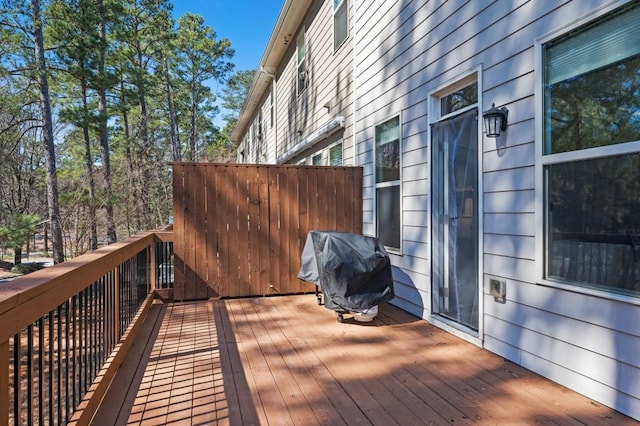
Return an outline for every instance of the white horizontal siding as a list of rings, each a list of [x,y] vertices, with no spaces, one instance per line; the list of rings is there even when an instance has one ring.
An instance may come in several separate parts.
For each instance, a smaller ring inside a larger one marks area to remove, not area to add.
[[[534,187],[534,166],[511,169],[502,169],[491,172],[484,173],[483,178],[483,183],[485,191],[493,192],[496,191],[522,190],[533,189]]]
[[[486,153],[483,157],[483,172],[491,172],[501,170],[521,168],[529,166],[534,166],[535,153],[535,149],[533,141],[523,145],[510,146],[501,153],[494,154]]]
[[[550,312],[508,300],[512,303],[496,303],[488,296],[485,302],[488,320],[499,320],[510,326],[527,330],[531,335],[525,345],[523,336],[516,333],[497,333],[508,343],[547,359],[558,359],[558,363],[583,375],[587,375],[610,386],[614,386],[616,378],[611,376],[608,371],[618,371],[617,361],[638,367],[639,362],[637,354],[640,353],[640,341],[633,336],[572,318],[567,318],[555,312]],[[544,344],[535,341],[538,336],[544,336],[545,340]],[[590,371],[594,365],[601,365],[598,371]],[[589,361],[594,357],[603,357],[595,362]],[[563,357],[559,356],[563,352],[567,354]],[[518,286],[514,283],[510,287]],[[557,356],[552,356],[555,351]]]
[[[531,189],[529,190],[490,192],[484,192],[484,213],[534,213],[535,191]]]
[[[495,234],[485,233],[483,243],[484,253],[489,254],[502,256],[515,257],[525,259],[534,260],[535,256],[535,244],[534,237],[530,236],[503,235]]]
[[[510,235],[534,236],[535,230],[534,213],[484,213],[484,233]]]
[[[488,109],[492,103],[509,108],[509,128],[500,139],[482,138],[482,201],[483,249],[482,262],[484,277],[497,276],[507,280],[507,302],[502,306],[486,294],[484,301],[484,344],[486,348],[626,413],[640,418],[640,355],[640,327],[638,306],[543,286],[536,285],[536,217],[535,161],[536,153],[535,40],[602,5],[609,0],[564,0],[552,2],[540,0],[495,1],[479,2],[459,0],[436,2],[423,0],[391,2],[380,0],[356,2],[357,36],[355,78],[358,84],[355,116],[356,161],[365,167],[365,229],[374,233],[373,129],[376,124],[397,113],[401,113],[403,130],[403,213],[403,256],[392,255],[392,264],[416,279],[396,283],[398,294],[395,303],[414,313],[428,311],[430,302],[430,230],[428,226],[430,189],[428,123],[433,119],[427,116],[428,93],[473,69],[481,68],[481,110]]]
[[[490,275],[521,281],[527,281],[532,279],[535,275],[535,263],[533,260],[520,258],[509,256],[502,256],[485,253],[483,257],[484,273]]]

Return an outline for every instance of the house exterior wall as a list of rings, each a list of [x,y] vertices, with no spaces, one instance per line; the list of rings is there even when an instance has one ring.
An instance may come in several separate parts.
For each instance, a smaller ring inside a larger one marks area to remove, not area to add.
[[[374,154],[375,126],[394,115],[401,115],[401,200],[402,240],[400,252],[390,254],[394,267],[396,298],[393,303],[521,365],[633,417],[640,420],[640,324],[636,319],[640,311],[638,297],[608,297],[575,288],[559,288],[542,283],[540,184],[536,181],[537,151],[540,147],[540,117],[536,117],[540,68],[536,58],[536,40],[581,17],[590,16],[611,1],[566,0],[562,1],[522,0],[502,2],[450,0],[445,2],[368,0],[355,2],[356,37],[355,74],[356,83],[355,164],[364,167],[363,209],[364,233],[376,236]],[[478,80],[480,112],[489,109],[493,103],[509,108],[509,128],[500,139],[482,137],[480,160],[481,209],[480,324],[477,334],[463,332],[433,315],[431,284],[431,231],[430,124],[436,117],[429,117],[431,96],[449,84],[472,74]],[[507,303],[500,303],[489,293],[489,277],[506,280]]]
[[[573,21],[586,19],[631,2],[623,0],[518,0],[508,1],[348,0],[349,32],[344,45],[333,51],[333,1],[310,1],[299,27],[287,35],[289,45],[274,70],[275,81],[264,91],[248,125],[241,132],[246,152],[264,153],[264,162],[311,163],[312,157],[342,140],[344,165],[363,166],[363,234],[377,236],[376,129],[398,116],[400,124],[400,248],[388,249],[394,268],[395,298],[392,303],[459,336],[628,415],[640,420],[640,341],[640,298],[589,291],[583,287],[550,284],[543,276],[542,118],[540,40],[568,31]],[[455,324],[435,312],[436,299],[432,290],[435,245],[432,236],[433,198],[431,126],[440,116],[439,98],[471,82],[477,83],[477,109],[479,116],[493,104],[509,108],[508,129],[497,139],[486,137],[479,123],[478,184],[478,319],[477,330]],[[297,65],[296,39],[305,30],[309,86],[301,95],[296,92]],[[344,117],[344,127],[299,149],[292,150],[334,117]],[[489,288],[491,278],[505,281],[506,300],[495,299]],[[260,149],[250,129],[262,111],[263,130]],[[275,97],[275,123],[269,127],[271,89]]]
[[[347,0],[348,14],[348,34],[346,39],[338,48],[334,50],[333,11],[333,1],[318,0],[312,2],[297,30],[287,35],[288,48],[274,71],[275,83],[272,89],[275,96],[275,115],[273,128],[266,126],[266,130],[260,143],[260,151],[265,154],[263,163],[298,163],[305,160],[310,165],[310,156],[333,144],[343,141],[343,165],[353,165],[353,34],[352,1]],[[305,66],[308,77],[307,87],[299,92],[297,88],[298,66],[297,39],[304,32],[306,52]],[[306,145],[302,150],[291,151],[301,142],[306,140],[326,124],[337,117],[344,117],[344,125],[325,137],[320,137]],[[257,122],[259,112],[262,111],[263,125],[269,124],[270,112],[270,94],[266,90],[251,118],[252,123]],[[240,139],[244,145],[251,130],[249,125],[245,128]],[[243,157],[239,154],[238,162],[252,162]],[[245,147],[241,145],[239,152]]]

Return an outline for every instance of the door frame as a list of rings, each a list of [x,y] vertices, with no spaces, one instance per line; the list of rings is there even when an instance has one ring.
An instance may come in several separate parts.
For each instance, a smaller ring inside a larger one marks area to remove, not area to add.
[[[478,177],[478,257],[477,261],[478,269],[477,273],[478,289],[478,330],[476,331],[463,325],[439,315],[434,314],[432,282],[429,288],[429,322],[442,329],[482,348],[484,339],[484,300],[483,239],[483,217],[484,213],[483,202],[482,157],[483,153],[482,94],[482,70],[479,66],[442,83],[436,89],[429,91],[427,95],[428,113],[427,119],[428,169],[428,175],[430,180],[429,197],[429,213],[427,217],[427,225],[429,230],[430,252],[430,267],[429,276],[433,278],[433,242],[432,231],[433,201],[432,196],[434,189],[434,184],[431,177],[433,172],[432,159],[432,138],[431,125],[445,118],[458,114],[458,112],[449,115],[441,116],[440,101],[442,97],[477,81],[478,93]]]

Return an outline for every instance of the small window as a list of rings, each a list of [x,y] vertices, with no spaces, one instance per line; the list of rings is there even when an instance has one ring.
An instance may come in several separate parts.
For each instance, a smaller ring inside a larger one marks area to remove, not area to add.
[[[468,106],[478,104],[478,89],[477,82],[474,83],[458,90],[445,96],[440,99],[440,104],[441,110],[440,115],[442,116],[461,110]]]
[[[397,116],[375,127],[375,160],[377,236],[384,245],[392,249],[400,250],[401,238],[401,217],[400,164],[401,159],[400,132],[400,118]]]
[[[543,71],[543,122],[542,153],[545,234],[544,245],[544,279],[636,296],[640,295],[640,99],[638,93],[640,78],[640,6],[635,2],[598,20],[542,45]]]
[[[334,26],[334,50],[338,49],[346,39],[348,35],[348,0],[333,0]]]
[[[274,124],[274,96],[273,91],[270,95],[270,127],[273,128]]]
[[[343,166],[343,148],[341,142],[329,148],[329,166]]]
[[[304,31],[300,33],[297,39],[297,93],[301,94],[306,88],[308,84],[308,73],[306,67],[306,52],[305,35]]]
[[[322,154],[321,152],[312,156],[312,165],[317,166],[319,166],[323,164],[322,158]]]

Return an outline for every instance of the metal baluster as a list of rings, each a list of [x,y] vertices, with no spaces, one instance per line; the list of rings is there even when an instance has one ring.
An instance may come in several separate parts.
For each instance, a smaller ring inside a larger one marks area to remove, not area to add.
[[[95,332],[94,328],[95,318],[95,314],[93,311],[95,298],[96,284],[94,283],[88,287],[89,292],[88,296],[89,298],[89,302],[87,306],[87,317],[89,321],[88,327],[89,339],[89,347],[87,351],[89,357],[87,360],[87,368],[89,373],[88,375],[89,379],[87,384],[87,388],[91,386],[91,382],[93,382],[93,360],[95,357],[95,350],[94,346],[95,342]]]
[[[62,368],[61,351],[62,321],[62,317],[61,308],[59,305],[56,309],[57,331],[57,345],[56,356],[57,372],[56,376],[57,398],[57,415],[58,423],[60,426],[63,422],[62,402],[63,404],[62,395],[62,386],[61,384],[62,376],[61,372]]]
[[[91,379],[90,381],[92,384],[96,376],[96,371],[97,339],[97,317],[96,313],[97,291],[97,283],[91,284],[91,323],[90,321],[91,329]]]
[[[49,353],[48,366],[49,371],[48,390],[49,403],[48,404],[48,418],[50,423],[53,424],[54,422],[54,356],[54,345],[55,341],[54,326],[54,311],[50,311],[48,317],[48,349]]]
[[[14,337],[14,384],[14,423],[16,426],[20,425],[21,411],[21,403],[22,389],[20,377],[21,375],[21,342],[20,344],[21,336],[21,332],[18,332]]]
[[[44,391],[45,377],[44,373],[45,357],[45,336],[44,317],[37,320],[38,328],[38,402],[38,414],[39,424],[44,424]]]
[[[64,397],[65,407],[65,412],[66,422],[68,423],[70,419],[71,412],[73,411],[73,405],[69,402],[70,394],[70,383],[69,348],[69,325],[70,321],[69,316],[70,315],[69,308],[69,300],[66,300],[64,304],[65,316],[65,360],[65,393]]]
[[[82,369],[82,354],[84,342],[83,339],[83,327],[83,319],[84,317],[82,307],[82,291],[77,296],[77,311],[78,315],[77,328],[77,351],[76,355],[77,373],[78,400],[80,400],[82,393],[82,382],[83,378]]]
[[[74,295],[71,299],[71,308],[72,330],[72,340],[73,344],[72,349],[72,399],[74,407],[78,405],[79,403],[77,388],[78,384],[77,369],[77,304],[77,295]]]
[[[33,356],[33,326],[31,323],[27,328],[27,422],[29,425],[33,424]]]

